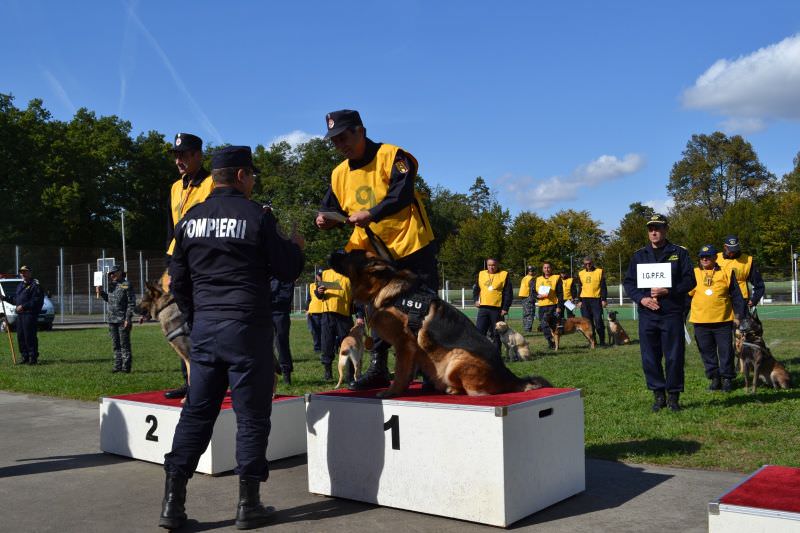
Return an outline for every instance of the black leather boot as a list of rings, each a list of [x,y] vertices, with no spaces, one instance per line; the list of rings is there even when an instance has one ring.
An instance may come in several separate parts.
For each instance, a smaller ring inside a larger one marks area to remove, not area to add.
[[[710,383],[708,389],[708,390],[713,391],[717,391],[721,389],[721,383],[720,376],[718,375],[713,375],[710,379]]]
[[[159,526],[171,530],[178,529],[184,525],[187,519],[185,511],[186,487],[188,479],[179,475],[171,474],[167,474],[166,479],[164,497],[162,503],[162,510],[159,521]]]
[[[388,353],[384,353],[372,352],[371,357],[370,366],[360,379],[350,384],[348,388],[355,391],[360,390],[364,390],[389,387],[390,383],[390,378],[387,365]]]
[[[332,372],[332,363],[325,363],[323,364],[324,370],[324,380],[327,381],[332,381],[333,377]]]
[[[243,530],[256,528],[264,525],[272,518],[275,508],[270,506],[266,507],[262,505],[259,494],[260,486],[260,481],[252,479],[239,478],[239,499],[235,524],[238,529]]]
[[[187,393],[188,388],[185,384],[184,386],[180,388],[167,391],[164,393],[164,397],[168,399],[180,399],[185,397]]]
[[[654,390],[654,402],[652,406],[653,412],[658,412],[667,405],[666,395],[664,390]]]
[[[681,406],[679,404],[679,400],[680,392],[669,392],[668,397],[667,404],[671,411],[676,412],[681,410]]]

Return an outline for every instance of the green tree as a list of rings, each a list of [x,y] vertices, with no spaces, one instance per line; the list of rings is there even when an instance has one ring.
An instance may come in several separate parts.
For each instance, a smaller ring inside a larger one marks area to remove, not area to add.
[[[473,185],[469,188],[468,203],[474,216],[478,216],[482,213],[489,211],[497,204],[494,194],[481,176],[477,176]]]
[[[784,189],[793,192],[800,192],[800,153],[799,151],[793,160],[794,167],[792,171],[784,175],[782,181],[782,185]]]
[[[538,244],[542,241],[541,234],[547,232],[546,221],[534,213],[525,211],[518,214],[512,221],[506,240],[506,247],[504,256],[506,267],[512,267],[520,273],[520,278],[525,274],[523,266],[530,265],[539,266],[543,259]]]
[[[613,231],[604,252],[606,264],[612,264],[616,266],[614,273],[617,278],[620,267],[624,273],[634,252],[647,243],[646,228],[647,222],[655,212],[653,208],[638,202],[629,205],[629,211],[623,217],[617,229]]]

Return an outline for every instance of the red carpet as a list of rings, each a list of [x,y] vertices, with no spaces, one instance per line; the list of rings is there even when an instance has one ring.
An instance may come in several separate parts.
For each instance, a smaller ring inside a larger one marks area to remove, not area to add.
[[[182,406],[180,399],[170,399],[164,398],[164,391],[149,391],[147,392],[136,393],[110,397],[115,399],[169,406],[178,407]],[[222,404],[222,409],[232,409],[230,392],[227,392]],[[278,395],[272,401],[277,402],[294,398],[298,396]]]
[[[448,404],[455,404],[492,407],[507,406],[536,399],[544,398],[576,390],[571,388],[543,388],[526,392],[509,393],[485,396],[449,395],[442,393],[423,393],[421,389],[421,383],[414,383],[404,395],[391,398],[391,400]],[[375,398],[377,393],[385,389],[378,389],[363,391],[350,391],[346,389],[317,393],[321,395],[360,398]]]
[[[725,495],[720,499],[720,503],[740,506],[789,512],[800,513],[800,468],[796,468],[777,466],[766,466],[755,475],[738,487]]]

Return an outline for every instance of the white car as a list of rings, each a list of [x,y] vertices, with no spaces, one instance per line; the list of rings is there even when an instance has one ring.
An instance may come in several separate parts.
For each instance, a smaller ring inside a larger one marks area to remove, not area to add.
[[[45,295],[42,309],[38,317],[37,322],[40,329],[50,330],[52,328],[55,315],[54,306],[50,298]],[[23,282],[23,278],[9,278],[5,279],[0,279],[0,293],[11,296],[15,295],[18,285]],[[2,305],[11,329],[13,330],[16,322],[17,316],[15,306],[9,303],[4,301]]]

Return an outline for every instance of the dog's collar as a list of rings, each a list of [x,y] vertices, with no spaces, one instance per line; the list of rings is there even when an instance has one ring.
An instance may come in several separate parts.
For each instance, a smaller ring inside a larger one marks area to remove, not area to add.
[[[438,299],[436,292],[425,286],[417,282],[393,301],[392,305],[408,316],[408,328],[415,334],[417,334],[422,325],[423,320],[428,313],[430,306],[433,301]]]
[[[188,336],[191,332],[191,331],[187,323],[184,322],[179,326],[166,334],[165,336],[167,341],[170,342],[175,339],[182,336]]]
[[[174,303],[175,301],[174,297],[170,296],[168,300],[166,301],[164,305],[159,308],[156,309],[153,318],[156,319],[160,313],[162,311]]]

